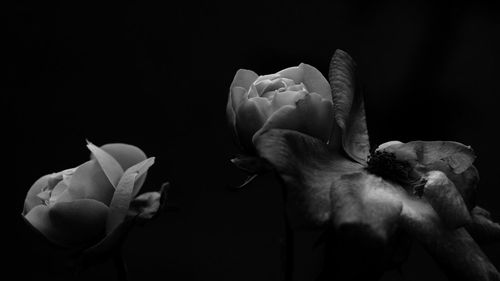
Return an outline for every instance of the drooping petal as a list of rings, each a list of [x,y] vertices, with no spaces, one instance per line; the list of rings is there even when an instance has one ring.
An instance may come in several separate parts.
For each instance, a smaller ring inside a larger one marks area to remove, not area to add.
[[[330,151],[324,142],[318,139],[293,130],[273,129],[264,132],[255,139],[255,145],[259,156],[269,161],[285,182],[287,189],[287,208],[294,227],[323,225],[329,221],[331,212],[330,191],[332,182],[343,174],[362,170],[362,166],[347,159],[340,155]]]
[[[337,133],[331,135],[329,142],[333,148],[341,145],[346,153],[354,160],[362,164],[366,164],[368,158],[370,147],[364,107],[364,102],[362,94],[359,88],[356,84],[355,69],[355,63],[351,57],[345,52],[341,50],[336,50],[330,64],[329,76],[336,123],[341,128],[341,136]]]
[[[492,220],[489,212],[484,209],[480,207],[476,207],[471,211],[472,218],[471,222],[465,226],[467,230],[474,239],[476,241],[481,244],[482,243],[491,243],[500,241],[500,225]]]
[[[397,228],[397,224],[403,207],[398,193],[393,190],[397,189],[390,183],[383,180],[382,178],[362,172],[358,172],[344,175],[332,182],[331,191],[332,221],[335,228],[343,235],[352,239],[363,240],[373,246],[377,245],[381,246],[386,244],[391,236]]]
[[[23,211],[23,215],[25,215],[32,209],[37,206],[42,204],[44,202],[37,196],[41,191],[42,193],[42,188],[46,187],[49,179],[51,178],[52,174],[51,174],[40,177],[34,184],[33,184],[29,190],[25,199]]]
[[[146,153],[139,148],[133,145],[121,143],[112,143],[101,146],[101,148],[115,158],[124,170],[126,170],[135,165],[147,159]],[[133,196],[135,196],[140,190],[146,178],[147,174],[146,172],[135,181]]]
[[[443,172],[437,171],[431,171],[424,176],[426,183],[424,187],[423,195],[438,214],[444,226],[453,229],[463,226],[471,221],[470,215],[468,210],[462,197],[451,180],[449,180]]]
[[[70,202],[79,199],[93,199],[101,202],[108,206],[115,190],[115,189],[111,184],[96,160],[90,160],[79,166],[75,171],[73,175],[69,186],[60,196],[57,202]]]
[[[295,106],[288,105],[282,107],[278,110],[269,118],[261,129],[255,134],[254,139],[258,137],[261,134],[271,129],[284,129],[295,130],[319,139],[324,142],[327,140],[332,129],[333,108],[330,101],[323,99],[316,93],[305,94],[303,98],[297,101]]]
[[[252,138],[255,133],[263,126],[267,118],[266,114],[270,109],[270,103],[268,99],[259,97],[246,100],[242,103],[238,109],[236,119],[236,126],[237,134],[239,138],[241,145],[248,151],[253,151]]]

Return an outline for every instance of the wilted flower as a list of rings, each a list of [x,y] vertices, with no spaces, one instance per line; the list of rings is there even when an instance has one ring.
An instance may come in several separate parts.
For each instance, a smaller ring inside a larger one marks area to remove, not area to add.
[[[327,134],[305,134],[296,127],[269,127],[262,129],[253,139],[257,154],[268,162],[281,177],[287,188],[286,206],[293,228],[313,227],[317,228],[334,229],[336,236],[355,237],[357,243],[362,242],[371,245],[369,249],[383,249],[378,259],[383,259],[386,253],[395,251],[386,249],[400,246],[394,241],[402,235],[409,235],[422,244],[453,280],[500,280],[500,275],[472,238],[470,233],[479,241],[500,240],[500,225],[491,221],[487,212],[475,205],[475,192],[479,176],[473,164],[475,156],[471,148],[456,142],[440,141],[431,142],[419,141],[405,143],[391,142],[382,145],[370,155],[368,135],[365,119],[363,99],[355,83],[354,74],[355,66],[350,56],[339,49],[332,59],[329,76],[333,106],[333,115],[337,129],[328,143],[319,137]],[[401,262],[389,257],[386,265]]]
[[[227,105],[227,112],[229,123],[240,145],[248,152],[254,151],[252,141],[262,132],[274,128],[296,130],[324,141],[328,141],[333,125],[332,119],[333,111],[330,86],[322,74],[316,68],[303,63],[296,67],[292,67],[282,70],[277,73],[261,76],[250,70],[240,69],[236,74],[230,87],[230,92]]]
[[[83,258],[108,255],[118,247],[134,220],[138,218],[149,219],[158,211],[162,194],[158,192],[149,192],[137,196],[144,182],[147,171],[154,162],[154,158],[147,158],[143,151],[132,145],[118,143],[105,145],[99,148],[89,142],[88,147],[92,153],[91,159],[75,168],[64,170],[60,172],[46,175],[37,180],[29,190],[25,200],[23,214],[27,222],[37,230],[53,244],[65,248],[81,252]]]

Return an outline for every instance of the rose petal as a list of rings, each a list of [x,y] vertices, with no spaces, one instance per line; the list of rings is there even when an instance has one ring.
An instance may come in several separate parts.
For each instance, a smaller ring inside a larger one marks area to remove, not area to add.
[[[237,112],[239,106],[243,103],[246,98],[247,90],[241,87],[233,87],[231,91],[232,109],[235,111],[233,112]]]
[[[349,55],[341,50],[336,50],[330,64],[329,76],[336,123],[341,130],[341,138],[338,132],[331,135],[329,142],[333,148],[337,148],[341,145],[346,153],[354,160],[362,164],[366,164],[368,158],[370,147],[366,122],[363,97],[359,87],[356,87],[355,72],[355,63]]]
[[[314,67],[310,65],[303,63],[299,65],[303,70],[303,77],[302,81],[295,81],[298,82],[303,82],[309,92],[314,92],[319,94],[324,99],[332,101],[332,94],[330,86],[326,78],[322,75],[320,71]]]
[[[270,102],[265,98],[252,98],[243,102],[238,109],[236,117],[236,129],[241,145],[248,151],[253,151],[252,137],[263,125],[267,119],[266,112],[272,109],[270,107]]]
[[[115,189],[111,184],[96,160],[90,160],[76,168],[71,180],[69,187],[62,193],[57,202],[69,202],[78,199],[93,199],[101,202],[108,206],[115,190]]]
[[[286,105],[295,105],[298,100],[304,97],[307,93],[304,91],[296,92],[298,91],[283,91],[281,92],[276,92],[272,100],[271,104],[273,111],[277,111],[280,108]]]
[[[162,196],[160,192],[147,192],[140,195],[133,200],[130,204],[130,208],[128,212],[128,216],[138,216],[144,219],[150,219],[154,217],[161,206],[160,201]]]
[[[386,245],[390,237],[397,228],[397,222],[400,216],[403,206],[395,187],[391,184],[376,176],[363,172],[345,174],[333,182],[331,189],[332,219],[333,224],[344,236],[359,240],[370,241],[371,246],[380,245]]]
[[[125,170],[142,161],[146,160],[147,158],[146,154],[139,148],[135,146],[129,144],[119,143],[104,144],[101,148],[115,158],[124,170]],[[140,190],[146,178],[147,174],[146,172],[136,180],[134,187],[133,196],[135,196]]]
[[[361,170],[363,166],[346,159],[340,155],[330,151],[324,142],[310,136],[292,130],[272,129],[258,136],[255,140],[256,148],[259,156],[269,161],[279,174],[286,184],[287,190],[287,208],[294,227],[323,225],[329,221],[331,212],[330,191],[331,183],[343,173],[350,173]]]
[[[50,178],[51,178],[52,174],[51,174],[40,177],[34,184],[33,184],[29,190],[25,199],[23,211],[23,215],[25,215],[32,209],[37,206],[42,204],[43,203],[41,199],[37,196],[41,191],[42,193],[42,188],[46,187]]]
[[[317,138],[325,142],[329,138],[332,127],[333,109],[331,102],[328,100],[323,99],[316,93],[305,94],[303,98],[297,101],[296,106],[284,106],[271,115],[262,128],[254,135],[254,139],[258,137],[261,134],[271,129],[286,129],[295,130]]]
[[[230,86],[230,90],[231,89],[235,87],[241,87],[248,90],[250,86],[259,76],[254,72],[250,70],[244,69],[239,69],[236,73]]]
[[[303,66],[299,65],[300,66],[291,67],[284,69],[278,72],[277,74],[281,77],[293,80],[295,83],[299,83],[303,81],[303,74],[304,76],[303,70]]]
[[[123,174],[123,169],[116,159],[105,151],[98,147],[87,141],[87,145],[88,149],[93,153],[91,159],[96,159],[100,166],[103,171],[109,180],[113,187],[116,187],[116,185]]]
[[[113,195],[110,205],[109,212],[106,224],[106,233],[110,233],[123,222],[129,209],[130,202],[132,198],[133,189],[135,181],[138,178],[148,170],[154,163],[154,157],[145,160],[133,166],[126,170],[123,176],[118,184],[115,192]]]
[[[449,228],[457,228],[470,222],[470,214],[460,194],[453,183],[446,176],[443,172],[437,171],[432,171],[427,173],[424,177],[427,181],[425,185],[423,195],[437,213],[443,223],[443,225]]]

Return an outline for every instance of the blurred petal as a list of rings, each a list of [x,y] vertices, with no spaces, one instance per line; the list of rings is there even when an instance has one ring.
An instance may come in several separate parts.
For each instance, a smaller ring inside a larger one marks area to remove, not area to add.
[[[232,109],[236,112],[238,108],[245,99],[246,97],[247,90],[241,87],[233,87],[231,91]]]
[[[43,202],[37,195],[42,192],[42,188],[46,187],[49,179],[51,178],[52,174],[51,174],[40,177],[34,184],[33,184],[29,190],[25,199],[23,211],[23,215],[25,215],[32,209],[37,206],[42,204]]]
[[[354,160],[362,164],[366,164],[368,158],[370,147],[366,122],[363,97],[355,79],[355,63],[348,53],[337,49],[330,63],[329,78],[331,89],[336,123],[341,130],[341,136],[337,133],[331,135],[329,141],[332,147],[339,147],[341,145],[346,153]]]
[[[256,73],[250,70],[243,69],[239,69],[236,73],[230,86],[230,90],[231,89],[235,87],[241,87],[245,89],[249,89],[250,85],[259,77]]]
[[[115,187],[123,174],[123,169],[116,159],[105,151],[98,147],[87,141],[87,145],[88,149],[92,152],[92,159],[96,159],[104,173],[107,177],[110,183]]]
[[[112,232],[117,226],[123,222],[129,209],[130,203],[132,196],[135,180],[147,171],[154,163],[154,156],[153,158],[149,158],[133,166],[126,170],[117,187],[110,204],[109,212],[106,224],[106,234]]]
[[[287,208],[294,227],[323,225],[329,221],[331,212],[330,188],[333,182],[345,173],[351,173],[362,170],[362,166],[349,160],[334,152],[329,151],[325,143],[313,137],[292,130],[272,129],[258,136],[255,140],[256,148],[259,156],[270,162],[284,181],[287,188]]]
[[[378,246],[386,245],[390,237],[396,229],[402,208],[402,203],[393,185],[376,176],[368,174],[365,172],[347,174],[334,181],[331,188],[332,216],[332,220],[333,224],[340,233],[346,237],[356,240],[370,241],[372,246],[380,245]]]
[[[443,223],[443,225],[449,228],[457,228],[466,224],[471,220],[469,212],[460,194],[453,183],[447,178],[445,174],[439,171],[432,171],[423,176],[427,181],[425,185],[423,195],[437,213]]]
[[[308,91],[317,93],[324,99],[332,101],[332,95],[330,86],[328,82],[325,77],[321,73],[321,72],[314,67],[310,65],[302,63],[299,67],[303,68],[303,76],[302,81],[296,81],[297,83],[302,82],[304,83]]]
[[[93,199],[101,202],[108,206],[115,190],[115,189],[111,184],[96,160],[90,160],[76,168],[71,180],[69,187],[62,193],[57,202],[69,202],[78,199]]]
[[[236,126],[237,134],[242,145],[248,152],[253,150],[252,138],[255,133],[262,127],[267,118],[266,111],[270,111],[270,102],[265,98],[252,98],[252,99],[244,101],[240,106],[237,112],[236,119]]]
[[[466,227],[467,230],[475,240],[479,243],[492,243],[500,241],[500,225],[492,220],[489,212],[484,209],[479,207],[475,207],[471,212],[472,220]]]
[[[101,148],[115,158],[124,170],[125,170],[142,161],[146,160],[147,158],[146,154],[139,148],[135,146],[129,144],[119,143],[104,144]],[[140,190],[146,178],[147,174],[146,172],[135,181],[133,196],[135,196]]]
[[[333,108],[331,102],[322,98],[317,93],[311,93],[305,95],[302,99],[298,100],[295,106],[288,105],[282,107],[274,113],[271,116],[260,130],[255,134],[254,139],[258,137],[261,134],[271,129],[286,129],[295,130],[319,139],[325,142],[328,138],[332,128]]]

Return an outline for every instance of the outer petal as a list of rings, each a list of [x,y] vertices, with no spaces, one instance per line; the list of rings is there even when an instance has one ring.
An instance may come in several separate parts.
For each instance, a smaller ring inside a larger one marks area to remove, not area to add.
[[[124,171],[136,164],[143,161],[147,158],[146,154],[139,148],[135,146],[129,144],[119,143],[104,144],[101,148],[115,158],[122,167]],[[135,196],[140,190],[146,178],[147,172],[140,177],[135,181],[133,196]]]
[[[271,116],[260,130],[255,134],[254,139],[263,133],[271,129],[286,129],[295,130],[319,139],[326,143],[332,128],[333,110],[332,103],[328,100],[322,99],[317,93],[311,93],[304,96],[304,98],[297,101],[296,106],[285,106],[281,108],[272,115]]]
[[[115,190],[102,170],[96,160],[89,160],[77,168],[72,177],[68,188],[62,193],[57,202],[70,202],[77,199],[93,199],[101,202],[108,206]]]
[[[252,138],[255,133],[263,126],[267,118],[267,113],[270,109],[270,102],[265,98],[252,98],[252,99],[244,101],[240,106],[237,112],[236,121],[236,129],[241,145],[248,151],[253,151]]]
[[[489,212],[484,209],[479,207],[475,207],[472,211],[472,220],[466,227],[467,230],[475,240],[479,243],[485,243],[500,242],[500,225],[492,220]]]
[[[34,184],[33,184],[27,194],[24,204],[23,214],[25,215],[32,209],[37,206],[42,204],[43,203],[41,199],[37,196],[42,190],[42,188],[46,187],[50,178],[51,178],[52,174],[51,174],[40,177]]]
[[[303,68],[303,79],[302,81],[305,85],[309,92],[315,92],[319,94],[324,99],[332,101],[332,95],[330,86],[328,82],[325,77],[321,73],[321,72],[314,67],[310,65],[302,63],[299,67]]]
[[[231,95],[231,90],[236,87],[240,87],[247,90],[249,89],[251,84],[258,78],[258,75],[254,72],[250,70],[243,69],[239,69],[235,75],[231,84],[229,88],[230,90],[227,103],[226,110],[227,117],[229,124],[232,129],[235,127],[236,118],[236,114],[235,110],[232,105],[233,103]]]
[[[70,202],[57,203],[52,207],[41,205],[34,208],[26,215],[26,219],[49,240],[59,245],[68,246],[79,246],[90,245],[98,241],[103,238],[108,210],[107,206],[95,200],[89,199],[81,199]]]

